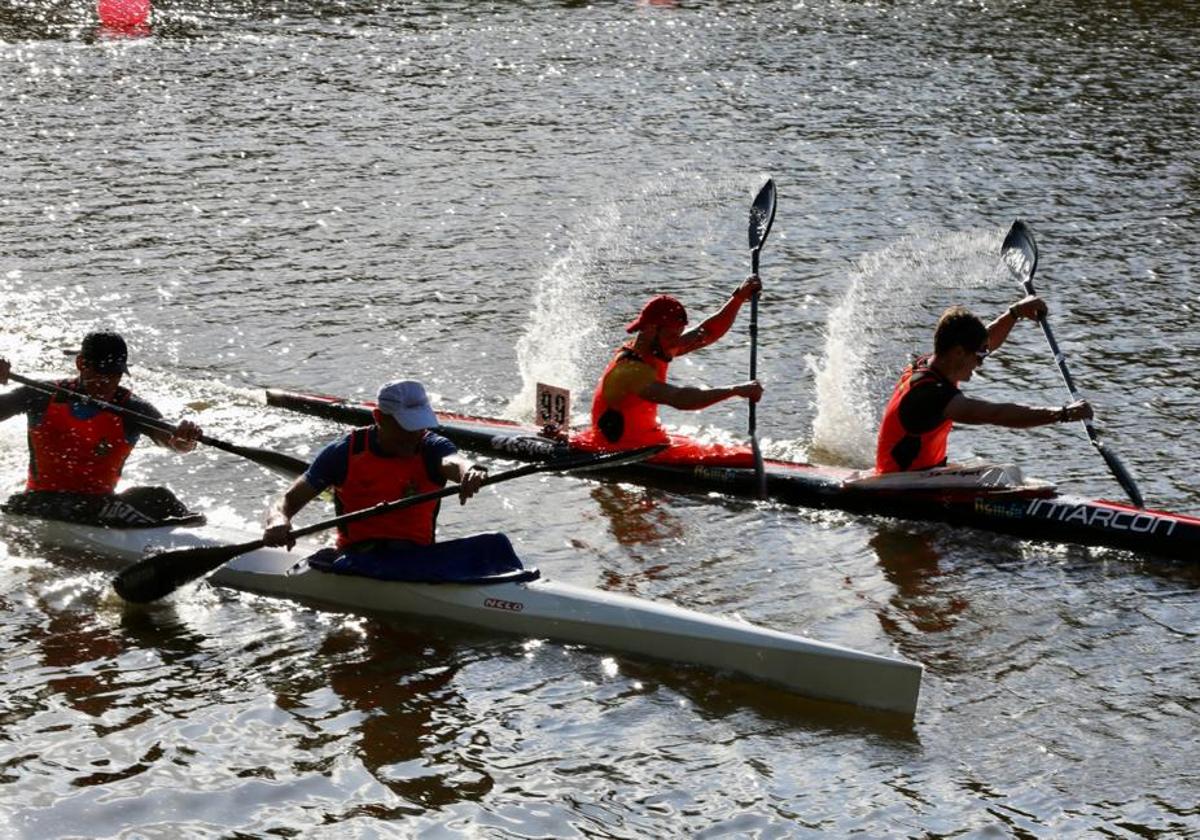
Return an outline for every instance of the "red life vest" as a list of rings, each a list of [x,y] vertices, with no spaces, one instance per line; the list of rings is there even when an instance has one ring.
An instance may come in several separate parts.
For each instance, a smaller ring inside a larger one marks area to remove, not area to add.
[[[440,489],[445,484],[434,481],[429,475],[420,446],[417,455],[390,457],[375,454],[369,446],[369,427],[357,429],[351,435],[350,452],[346,478],[335,490],[336,508],[339,514],[353,512],[381,503]],[[360,520],[340,526],[336,547],[340,549],[365,540],[404,540],[423,545],[433,544],[440,499]]]
[[[667,442],[668,436],[658,420],[658,405],[633,393],[628,393],[613,403],[608,403],[604,396],[606,382],[618,365],[624,362],[640,362],[652,367],[657,382],[665,382],[669,361],[654,355],[643,357],[628,346],[622,346],[616,353],[602,375],[593,397],[591,416],[592,420],[589,438],[596,445],[626,449]]]
[[[28,430],[30,461],[26,490],[31,491],[69,492],[93,495],[111,494],[120,479],[123,466],[134,445],[128,442],[122,416],[110,411],[100,410],[88,419],[80,419],[72,413],[70,396],[57,391],[50,399],[39,423]],[[111,403],[124,405],[131,395],[127,389],[119,388]],[[75,390],[81,387],[78,380],[57,383],[63,387]]]
[[[876,472],[881,473],[922,470],[944,465],[947,458],[947,440],[953,426],[952,420],[945,419],[932,429],[921,434],[909,432],[900,420],[900,406],[903,399],[914,388],[935,386],[949,381],[929,366],[927,356],[918,359],[904,371],[884,412],[877,441]]]

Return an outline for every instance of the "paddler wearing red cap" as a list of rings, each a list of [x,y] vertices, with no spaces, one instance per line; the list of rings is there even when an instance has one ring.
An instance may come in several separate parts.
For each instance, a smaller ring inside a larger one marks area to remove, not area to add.
[[[647,302],[636,319],[625,330],[636,335],[618,349],[603,373],[594,392],[591,415],[592,423],[582,442],[588,445],[609,448],[634,448],[668,441],[668,435],[659,422],[658,405],[665,405],[681,410],[700,410],[724,400],[736,397],[757,402],[762,396],[764,387],[756,380],[723,387],[680,386],[667,382],[668,366],[673,359],[715,343],[729,331],[740,309],[762,286],[759,276],[751,275],[734,292],[718,312],[689,329],[686,310],[680,301],[669,295],[657,295]]]

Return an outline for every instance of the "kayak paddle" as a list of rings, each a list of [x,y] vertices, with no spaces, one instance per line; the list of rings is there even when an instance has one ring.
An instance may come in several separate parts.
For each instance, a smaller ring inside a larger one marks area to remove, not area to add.
[[[752,273],[758,275],[760,253],[770,231],[776,211],[776,191],[773,179],[768,178],[757,194],[750,210],[748,239],[751,252]],[[756,402],[749,401],[749,427],[759,499],[766,498],[766,483],[765,470],[756,429]],[[757,379],[758,293],[752,294],[750,326],[751,350],[749,375],[751,380]]]
[[[117,574],[113,581],[114,588],[123,599],[132,603],[147,603],[164,597],[184,585],[200,578],[239,556],[266,546],[262,538],[239,544],[191,547],[150,554]],[[493,484],[540,472],[562,472],[615,467],[643,460],[665,449],[665,443],[626,451],[576,454],[553,460],[530,464],[486,478],[480,486]],[[292,531],[292,536],[297,538],[377,515],[413,506],[459,493],[459,485],[453,485],[442,489],[377,504],[371,507],[334,517]]]
[[[202,434],[197,440],[202,443],[247,459],[280,474],[293,478],[307,471],[308,463],[298,458],[264,449],[231,444]],[[8,378],[40,392],[51,395],[58,393],[65,394],[84,403],[128,417],[147,427],[171,433],[176,429],[165,421],[91,396],[85,393],[73,391],[52,383],[41,382],[10,372]]]
[[[1021,220],[1015,220],[1002,245],[1002,258],[1011,272],[1020,281],[1027,295],[1035,295],[1033,278],[1038,262],[1038,249],[1031,229]],[[1091,444],[1098,450],[1114,476],[1137,508],[1145,508],[1143,497],[1131,474],[1120,458],[1101,441],[1090,420],[1082,420]],[[1081,399],[1066,365],[1066,360],[1055,339],[1047,319],[1039,316],[1039,322],[1072,400],[1077,401]]]

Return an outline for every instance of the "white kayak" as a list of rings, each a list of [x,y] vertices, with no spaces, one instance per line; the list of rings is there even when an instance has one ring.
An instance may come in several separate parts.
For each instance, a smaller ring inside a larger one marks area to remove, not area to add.
[[[235,558],[208,578],[214,584],[329,608],[382,615],[426,616],[523,636],[582,644],[678,663],[732,672],[774,684],[810,698],[836,701],[913,717],[918,703],[923,666],[902,659],[866,653],[730,619],[702,614],[670,604],[545,580],[479,584],[401,582],[322,572],[307,567],[300,545],[292,553],[276,548],[263,548]],[[125,565],[140,559],[149,550],[247,542],[257,535],[215,526],[124,529],[85,525],[8,514],[3,517],[6,529],[48,546],[77,550]]]

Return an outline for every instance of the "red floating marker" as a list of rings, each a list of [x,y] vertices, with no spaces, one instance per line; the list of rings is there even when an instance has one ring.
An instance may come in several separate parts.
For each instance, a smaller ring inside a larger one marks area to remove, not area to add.
[[[141,28],[146,26],[151,10],[151,0],[98,0],[97,5],[98,16],[101,24],[106,27],[125,30]]]

